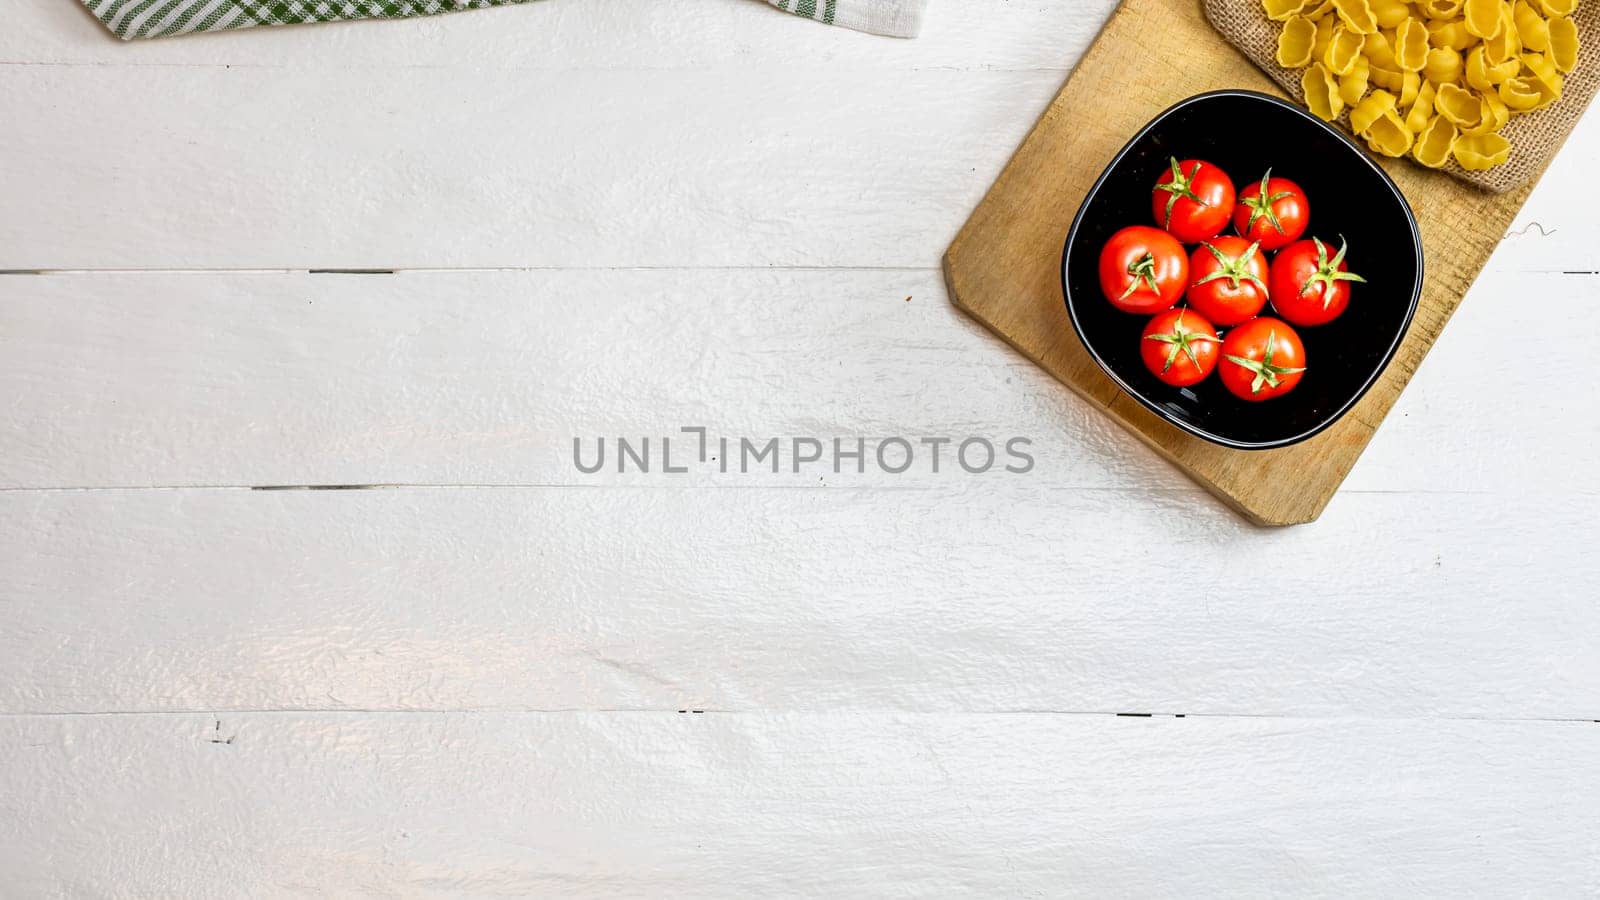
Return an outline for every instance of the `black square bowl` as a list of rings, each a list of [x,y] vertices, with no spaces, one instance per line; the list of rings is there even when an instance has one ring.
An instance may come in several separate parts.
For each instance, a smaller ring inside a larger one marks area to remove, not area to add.
[[[1070,228],[1063,254],[1063,284],[1068,316],[1087,350],[1106,373],[1138,401],[1175,426],[1219,445],[1250,450],[1277,448],[1303,441],[1333,424],[1372,386],[1394,355],[1415,313],[1423,281],[1423,253],[1415,216],[1395,184],[1362,150],[1335,129],[1288,102],[1253,91],[1216,91],[1187,98],[1154,118],[1118,153],[1090,191]],[[1189,389],[1166,386],[1146,370],[1140,358],[1141,335],[1148,317],[1120,312],[1105,299],[1098,286],[1097,258],[1108,237],[1126,225],[1152,223],[1151,190],[1172,159],[1200,158],[1222,167],[1242,189],[1268,170],[1298,183],[1306,192],[1312,208],[1306,238],[1315,236],[1337,247],[1341,234],[1351,240],[1349,267],[1368,281],[1354,286],[1349,307],[1337,320],[1323,326],[1296,328],[1306,345],[1307,371],[1293,392],[1267,401],[1251,403],[1232,396],[1215,375]]]

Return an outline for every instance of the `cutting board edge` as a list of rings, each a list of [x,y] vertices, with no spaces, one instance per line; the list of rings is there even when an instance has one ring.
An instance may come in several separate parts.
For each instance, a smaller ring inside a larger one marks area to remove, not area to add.
[[[942,257],[941,265],[947,289],[952,305],[971,318],[1076,395],[1092,404],[1186,476],[1252,524],[1264,527],[1284,527],[1311,523],[1317,520],[1330,502],[1336,490],[1318,498],[1305,511],[1285,516],[1272,516],[1249,507],[1208,479],[1189,468],[1166,447],[1116,410],[1113,404],[1106,404],[1081,387],[1056,374],[1044,361],[989,323],[980,312],[965,302],[953,264],[962,238],[960,234]]]

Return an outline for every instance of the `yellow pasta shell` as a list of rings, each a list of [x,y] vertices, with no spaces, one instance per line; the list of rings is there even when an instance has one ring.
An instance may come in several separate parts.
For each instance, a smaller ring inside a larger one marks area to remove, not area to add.
[[[1436,111],[1459,128],[1470,128],[1480,123],[1481,109],[1477,94],[1452,83],[1440,84],[1436,92],[1434,104]]]
[[[1498,97],[1513,111],[1527,111],[1535,108],[1543,103],[1543,96],[1530,78],[1519,77],[1506,80],[1498,86]]]
[[[1411,16],[1411,10],[1409,4],[1403,0],[1369,0],[1376,21],[1380,28],[1395,28],[1407,18]]]
[[[1367,92],[1369,84],[1370,64],[1365,57],[1358,57],[1351,71],[1339,77],[1339,85],[1338,89],[1341,99],[1346,106],[1351,106],[1359,102]]]
[[[1467,31],[1465,24],[1462,20],[1432,20],[1427,24],[1431,46],[1460,50],[1464,50],[1478,43],[1479,39]]]
[[[1442,116],[1433,116],[1417,134],[1412,151],[1413,158],[1423,165],[1432,168],[1440,168],[1447,164],[1451,158],[1452,147],[1458,136],[1455,126]]]
[[[1351,109],[1349,121],[1351,130],[1360,135],[1366,135],[1374,122],[1388,112],[1394,112],[1397,108],[1396,98],[1392,93],[1380,89],[1371,92]]]
[[[1332,75],[1322,63],[1317,62],[1305,69],[1302,76],[1302,87],[1307,105],[1312,113],[1326,121],[1334,121],[1343,110],[1343,102],[1338,93],[1337,86]]]
[[[1404,87],[1403,73],[1396,69],[1385,68],[1375,63],[1371,63],[1369,71],[1369,83],[1394,92],[1402,91]]]
[[[1365,35],[1350,30],[1342,25],[1336,26],[1324,60],[1330,72],[1339,75],[1348,74],[1360,56],[1365,40]]]
[[[1316,32],[1312,48],[1312,60],[1323,60],[1337,24],[1336,17],[1326,17],[1316,20]]]
[[[1488,61],[1492,64],[1499,64],[1516,58],[1521,51],[1521,42],[1514,25],[1510,20],[1510,14],[1502,12],[1501,27],[1498,32],[1484,40],[1484,44]]]
[[[1399,68],[1393,47],[1388,37],[1382,30],[1366,37],[1362,52],[1372,63],[1383,68],[1394,70]]]
[[[1543,53],[1548,48],[1549,44],[1548,24],[1543,16],[1524,0],[1517,0],[1514,6],[1512,18],[1524,48]]]
[[[1268,18],[1274,21],[1284,21],[1300,12],[1305,0],[1262,0],[1264,9]]]
[[[1553,65],[1561,72],[1571,72],[1576,66],[1579,47],[1579,38],[1576,25],[1572,19],[1567,16],[1548,20],[1549,50]]]
[[[1403,80],[1398,103],[1401,108],[1408,109],[1412,106],[1423,82],[1420,74],[1416,72],[1403,72],[1402,76]]]
[[[1306,106],[1321,119],[1335,122],[1348,109],[1350,129],[1365,139],[1375,153],[1391,156],[1411,155],[1420,165],[1436,168],[1455,162],[1468,170],[1481,171],[1507,161],[1511,143],[1500,133],[1514,115],[1540,109],[1560,98],[1565,76],[1579,65],[1581,35],[1571,14],[1582,0],[1261,0],[1269,19],[1282,23],[1274,57],[1281,67],[1300,70]]]
[[[1481,46],[1477,46],[1468,51],[1465,60],[1464,78],[1468,85],[1480,91],[1490,91],[1494,89],[1495,82],[1490,78],[1490,67],[1486,60],[1485,49]]]
[[[1334,10],[1347,29],[1362,35],[1374,33],[1378,28],[1376,19],[1367,0],[1333,0]]]
[[[1525,53],[1521,59],[1530,73],[1530,77],[1544,94],[1552,98],[1560,95],[1564,80],[1557,68],[1544,54],[1534,53]]]
[[[1509,158],[1511,146],[1509,140],[1497,133],[1471,136],[1462,135],[1453,143],[1452,152],[1458,164],[1470,171],[1483,171],[1505,162]]]
[[[1406,118],[1406,124],[1409,130],[1415,133],[1420,133],[1424,125],[1437,114],[1434,107],[1436,88],[1431,82],[1423,82],[1414,101],[1410,106]]]
[[[1501,0],[1466,0],[1464,7],[1466,28],[1472,34],[1482,38],[1488,38],[1498,33],[1502,29]]]
[[[1429,35],[1424,25],[1420,20],[1408,17],[1397,28],[1394,54],[1400,70],[1413,72],[1420,71],[1426,62],[1429,51]]]
[[[1497,132],[1506,125],[1510,117],[1510,110],[1494,91],[1479,94],[1480,114],[1479,124],[1461,133],[1475,135]]]
[[[1490,65],[1488,69],[1488,77],[1492,84],[1498,84],[1521,73],[1522,67],[1518,59],[1512,59],[1499,63]],[[1484,56],[1487,60],[1487,50]]]
[[[1279,35],[1276,60],[1280,66],[1297,69],[1309,64],[1311,60],[1311,51],[1316,32],[1316,25],[1309,19],[1295,15],[1286,21]]]
[[[1389,110],[1371,124],[1366,132],[1369,144],[1375,151],[1386,156],[1397,157],[1405,154],[1412,145],[1414,137],[1394,110]]]
[[[1462,74],[1463,64],[1460,52],[1448,48],[1437,47],[1429,51],[1423,70],[1427,80],[1440,84],[1455,83]]]

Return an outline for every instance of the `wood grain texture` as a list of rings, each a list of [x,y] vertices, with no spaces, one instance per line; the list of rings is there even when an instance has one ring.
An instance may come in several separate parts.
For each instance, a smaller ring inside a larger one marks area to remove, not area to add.
[[[1541,502],[1470,493],[1361,493],[1342,498],[1315,529],[1260,530],[1191,491],[1046,489],[1023,477],[945,479],[941,485],[800,488],[759,479],[716,488],[674,485],[271,491],[232,490],[0,491],[0,595],[7,611],[0,661],[0,714],[228,709],[437,710],[462,709],[630,709],[1166,712],[1212,714],[1600,719],[1593,590],[1577,577],[1590,551],[1576,536],[1600,518],[1600,495]],[[1515,542],[1474,545],[1488,535],[1516,536]]]
[[[1168,718],[1048,715],[575,713],[349,715],[304,713],[0,718],[0,862],[8,894],[20,897],[288,897],[906,898],[1087,896],[1143,898],[1593,896],[1600,886],[1591,858],[1600,838],[1600,727],[1591,723]]]
[[[1061,297],[1059,262],[1062,241],[1080,202],[1110,159],[1148,119],[1184,97],[1218,88],[1245,88],[1283,96],[1273,83],[1210,28],[1194,0],[1125,0],[951,246],[944,260],[952,300],[1084,397],[1090,399],[1198,481],[1256,523],[1271,525],[1301,524],[1316,519],[1337,490],[1505,232],[1531,187],[1496,196],[1463,186],[1447,176],[1391,159],[1383,162],[1417,214],[1425,249],[1427,276],[1418,312],[1404,343],[1378,382],[1339,423],[1304,443],[1274,451],[1244,452],[1218,447],[1167,424],[1119,389],[1095,364],[1070,328]]]
[[[1026,479],[1033,489],[1196,491],[1192,481],[946,301],[937,270],[658,270],[409,271],[388,276],[291,273],[86,273],[0,277],[0,383],[17,388],[0,409],[0,489],[360,483],[518,485],[663,484],[662,474],[578,473],[570,459],[573,437],[662,435],[696,423],[721,434],[863,438],[874,448],[884,436],[1027,436],[1038,464]],[[1597,488],[1570,480],[1600,442],[1600,418],[1569,416],[1568,397],[1542,389],[1549,371],[1562,371],[1576,391],[1600,387],[1583,341],[1548,342],[1540,323],[1585,316],[1593,300],[1587,279],[1495,266],[1488,269],[1469,302],[1347,484],[1346,491],[1487,491],[1517,510]],[[768,474],[763,485],[899,487],[951,484],[924,465],[894,476],[880,470]],[[750,478],[702,470],[665,479],[676,486],[746,485]],[[1485,366],[1483,359],[1537,357],[1549,367]],[[1516,302],[1524,291],[1539,295],[1538,305]]]
[[[1596,280],[1552,271],[1600,268],[1600,225],[1574,183],[1600,162],[1600,116],[1586,119],[1522,215],[1543,225],[1507,240],[1318,525],[1256,529],[943,298],[939,257],[1111,10],[1109,1],[940,0],[921,39],[898,43],[814,25],[751,0],[559,0],[437,19],[278,29],[129,45],[114,40],[72,0],[8,0],[0,44],[0,267],[111,269],[0,276],[0,895],[23,897],[459,897],[1588,896],[1596,893],[1596,737],[1600,720],[1600,654],[1589,562],[1600,493],[1579,479],[1600,440],[1600,418],[1570,415],[1600,384],[1585,341],[1546,342],[1545,323],[1588,316]],[[758,434],[1026,433],[1038,441],[1038,469],[1010,481],[904,475],[579,476],[567,456],[574,433],[651,434],[687,421]],[[1570,381],[1552,393],[1541,370],[1492,362],[1534,352]],[[381,489],[251,491],[247,484],[374,483]],[[391,276],[308,275],[307,267],[394,267]],[[1284,593],[1236,589],[1272,577]]]

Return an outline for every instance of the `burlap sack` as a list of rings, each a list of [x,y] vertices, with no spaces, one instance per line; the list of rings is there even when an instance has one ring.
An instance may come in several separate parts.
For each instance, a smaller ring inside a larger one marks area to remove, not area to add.
[[[1582,0],[1574,16],[1580,36],[1580,59],[1574,71],[1566,76],[1562,98],[1550,106],[1535,112],[1514,116],[1501,133],[1513,143],[1509,162],[1484,172],[1469,172],[1451,162],[1446,171],[1458,179],[1493,192],[1504,192],[1522,185],[1541,173],[1566,139],[1600,85],[1600,0]],[[1203,0],[1205,14],[1215,28],[1230,42],[1270,76],[1297,101],[1304,103],[1300,71],[1283,69],[1275,61],[1280,24],[1267,19],[1260,0]],[[1340,123],[1348,130],[1348,114],[1340,116]]]

